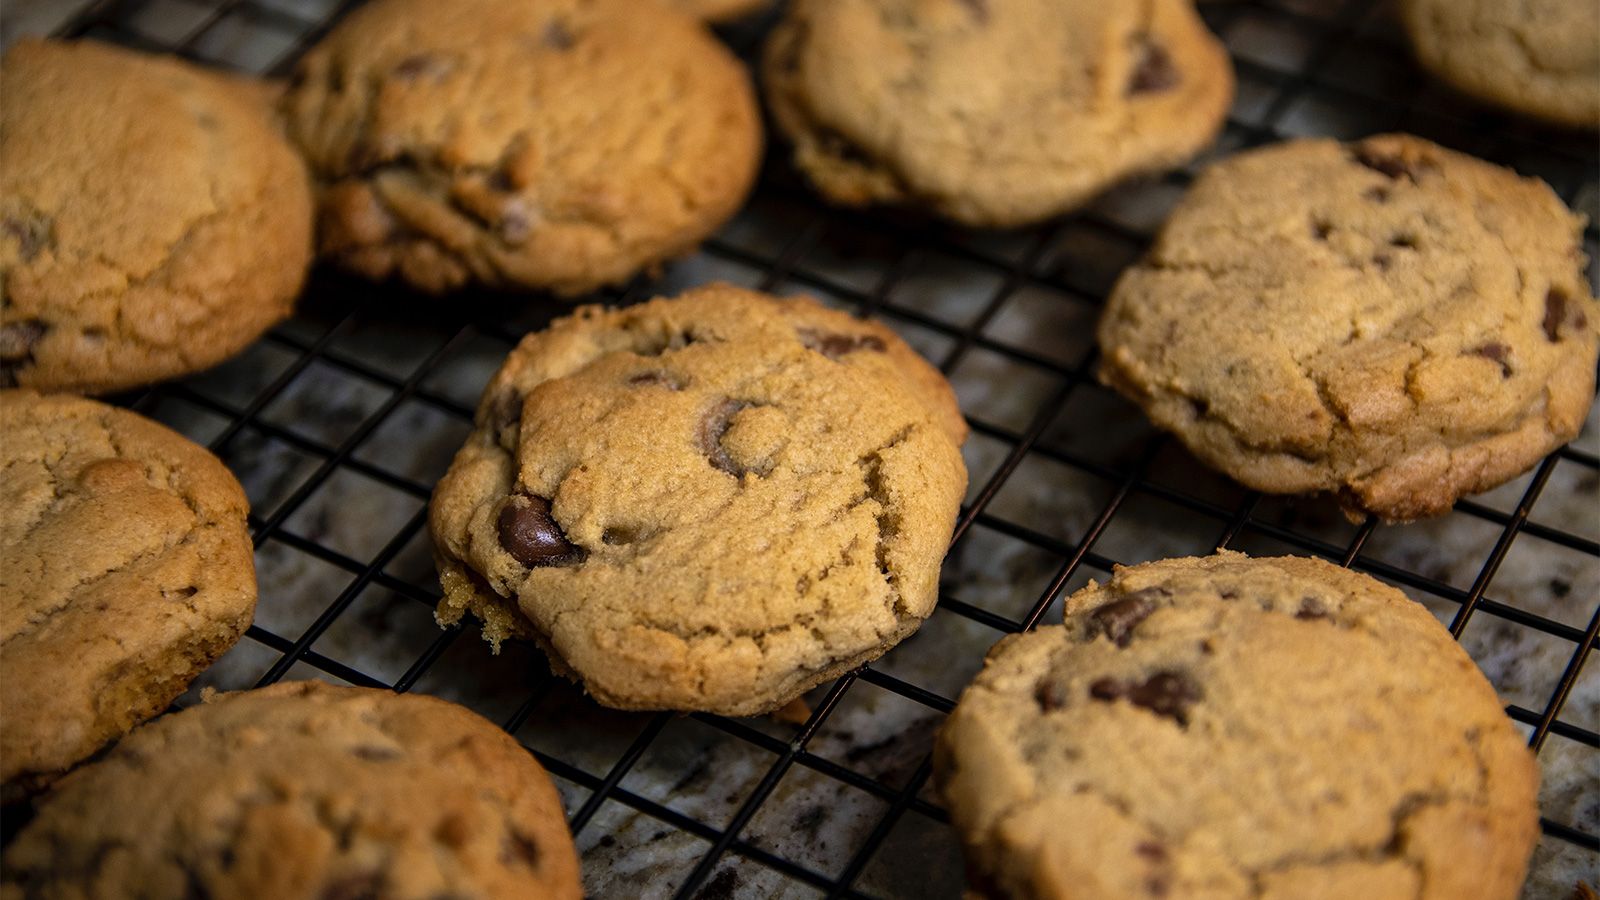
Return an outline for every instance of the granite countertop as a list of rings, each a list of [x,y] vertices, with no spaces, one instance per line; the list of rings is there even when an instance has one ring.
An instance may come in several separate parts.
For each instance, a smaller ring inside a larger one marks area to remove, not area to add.
[[[232,363],[141,399],[139,408],[205,443],[225,433],[235,413],[277,390],[220,453],[248,490],[257,523],[274,526],[258,548],[259,632],[291,643],[312,628],[311,660],[296,662],[286,676],[337,679],[340,665],[390,684],[436,653],[412,689],[457,700],[501,723],[518,717],[517,737],[552,761],[570,814],[584,808],[593,786],[637,745],[648,745],[576,835],[590,896],[670,896],[711,845],[685,818],[720,831],[736,816],[799,730],[792,722],[610,712],[549,675],[538,651],[514,644],[495,657],[469,628],[441,641],[426,598],[438,592],[422,514],[429,490],[468,431],[467,411],[516,336],[562,310],[544,301],[461,310],[386,295],[324,273],[302,313]],[[760,285],[768,262],[786,250],[794,263],[772,287],[848,306],[865,295],[882,294],[882,318],[931,359],[947,363],[965,412],[984,424],[965,447],[975,497],[1042,409],[1056,409],[1040,437],[945,564],[942,596],[1010,620],[1023,618],[1139,460],[1143,469],[1065,590],[1105,574],[1099,566],[1208,552],[1250,497],[1153,432],[1134,408],[1071,373],[1090,354],[1096,303],[1182,190],[1169,180],[1128,186],[1053,229],[1043,246],[1034,234],[945,233],[910,254],[892,219],[821,212],[792,181],[762,192],[707,250],[670,267],[653,289],[664,294],[713,279]],[[705,882],[706,896],[816,897],[807,883],[746,857],[767,854],[828,878],[839,876],[922,765],[943,714],[1002,632],[945,607],[847,691]],[[1329,89],[1274,108],[1285,77],[1313,57],[1321,21],[1347,4],[1266,0],[1210,7],[1241,67],[1240,97],[1218,153],[1237,145],[1269,114],[1278,133],[1349,136],[1401,125],[1465,150],[1514,140],[1501,157],[1551,179],[1591,217],[1600,216],[1593,170],[1578,177],[1537,150],[1542,132],[1485,135],[1461,126],[1463,102],[1429,88],[1395,122],[1360,98],[1416,79],[1382,4],[1360,26],[1359,39],[1325,60]],[[1461,639],[1506,703],[1540,715],[1600,603],[1600,559],[1544,534],[1600,540],[1600,476],[1582,460],[1560,459],[1486,590]],[[1357,564],[1445,585],[1438,593],[1399,584],[1447,623],[1474,582],[1530,482],[1531,474],[1474,500],[1484,511],[1371,531]],[[959,897],[962,878],[959,847],[925,784],[854,881],[857,891],[887,897]],[[1540,751],[1542,815],[1558,824],[1600,834],[1600,750],[1552,731]],[[1257,554],[1307,551],[1283,533],[1341,550],[1360,533],[1328,501],[1262,498],[1229,546]],[[245,69],[266,69],[287,53],[282,21],[313,21],[336,0],[262,0],[290,17],[253,30],[226,16],[198,38],[200,55]],[[1580,877],[1594,884],[1600,855],[1547,836],[1536,848],[1526,898],[1565,897]],[[206,4],[184,0],[125,3],[126,27],[160,43],[205,18]],[[194,686],[231,689],[251,686],[282,654],[267,642],[247,637]],[[24,1],[7,4],[0,26],[7,38],[56,28],[79,4]],[[1591,665],[1577,678],[1558,721],[1590,731],[1600,724],[1600,676]],[[1600,454],[1600,417],[1593,410],[1577,448]],[[1553,621],[1566,637],[1523,624],[1527,615]],[[1059,593],[1044,618],[1059,621]],[[349,604],[325,622],[337,597]],[[959,339],[979,327],[983,343]]]

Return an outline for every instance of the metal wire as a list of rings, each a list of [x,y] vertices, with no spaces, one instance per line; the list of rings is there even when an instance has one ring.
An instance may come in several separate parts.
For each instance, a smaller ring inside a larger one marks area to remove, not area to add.
[[[986,330],[1023,288],[1040,287],[1090,312],[1103,300],[1103,287],[1088,290],[1068,272],[1048,272],[1042,260],[1070,227],[1140,250],[1150,235],[1101,213],[1085,212],[1024,234],[1010,255],[935,223],[893,213],[840,211],[821,205],[788,169],[779,152],[764,171],[755,199],[797,210],[802,223],[775,245],[755,250],[723,235],[706,242],[705,257],[758,272],[756,287],[814,290],[929,333],[949,344],[937,364],[949,375],[976,351],[992,355],[1056,380],[1019,432],[977,408],[965,409],[975,436],[1007,448],[960,514],[952,546],[958,551],[975,526],[1060,560],[1024,616],[1015,619],[945,592],[939,609],[1003,633],[1033,628],[1081,571],[1107,572],[1116,561],[1094,550],[1133,498],[1154,498],[1217,524],[1219,549],[1256,537],[1370,573],[1420,594],[1458,605],[1449,627],[1458,638],[1478,615],[1496,617],[1571,644],[1571,656],[1548,698],[1539,710],[1510,705],[1508,715],[1531,728],[1530,745],[1538,751],[1552,733],[1589,748],[1600,747],[1600,734],[1560,716],[1600,629],[1600,601],[1582,630],[1488,597],[1494,575],[1519,536],[1532,535],[1600,563],[1600,542],[1530,518],[1558,463],[1596,471],[1600,460],[1579,448],[1562,448],[1542,462],[1510,514],[1464,500],[1452,515],[1500,529],[1469,589],[1362,554],[1379,525],[1368,519],[1342,545],[1259,514],[1260,496],[1246,493],[1230,507],[1152,478],[1151,466],[1170,441],[1152,436],[1133,457],[1108,465],[1045,440],[1092,378],[1093,350],[1068,363],[995,339]],[[421,508],[368,555],[354,556],[295,531],[289,524],[319,488],[343,471],[355,473],[424,504],[432,486],[355,452],[406,403],[418,403],[457,422],[471,422],[470,404],[428,388],[428,380],[455,349],[474,339],[513,344],[521,330],[502,324],[503,304],[473,318],[470,298],[426,323],[435,345],[402,375],[365,363],[338,346],[361,322],[381,322],[398,304],[396,291],[320,271],[312,279],[295,322],[263,339],[293,361],[243,403],[223,400],[180,381],[120,400],[138,410],[179,402],[226,420],[209,444],[220,454],[270,440],[316,462],[288,496],[250,518],[255,546],[282,545],[351,576],[345,588],[299,633],[280,634],[257,623],[246,637],[278,655],[258,681],[271,684],[302,664],[352,683],[410,691],[462,633],[460,627],[440,632],[398,678],[389,682],[312,648],[370,585],[431,608],[439,594],[430,577],[398,578],[388,568],[426,526]],[[908,812],[936,823],[948,821],[942,809],[921,795],[932,769],[925,754],[905,782],[891,785],[810,750],[810,743],[861,681],[943,716],[954,700],[873,665],[844,676],[826,689],[805,723],[783,740],[741,721],[696,714],[692,720],[772,756],[764,772],[724,826],[707,823],[624,787],[627,777],[675,719],[668,713],[643,716],[636,736],[605,772],[591,772],[557,755],[534,751],[551,773],[589,792],[569,820],[576,835],[595,827],[600,808],[614,802],[704,841],[708,847],[675,890],[680,899],[717,889],[713,876],[732,854],[737,865],[763,867],[832,897],[867,897],[855,884]],[[1436,109],[1416,76],[1402,92],[1360,90],[1338,76],[1344,52],[1374,46],[1393,57],[1404,52],[1370,33],[1374,0],[1330,2],[1331,15],[1304,12],[1293,0],[1208,5],[1204,14],[1218,34],[1250,16],[1262,16],[1303,39],[1300,63],[1284,68],[1236,58],[1242,83],[1270,96],[1253,114],[1234,113],[1224,139],[1243,148],[1299,135],[1296,111],[1309,102],[1358,108],[1364,130],[1411,129],[1450,144],[1450,135],[1469,135],[1476,155],[1510,163],[1535,157],[1559,194],[1571,204],[1598,165],[1593,142],[1560,139],[1472,107]],[[279,77],[354,4],[354,0],[215,0],[174,40],[156,41],[135,26],[141,14],[159,14],[162,0],[94,0],[59,33],[67,37],[90,36],[223,64],[209,43],[225,27],[265,29],[286,48],[264,70]],[[888,804],[836,875],[818,872],[748,841],[742,832],[775,798],[780,780],[798,766]],[[990,507],[1024,464],[1044,459],[1107,484],[1108,496],[1081,535],[1071,543],[995,514]],[[262,415],[316,365],[389,391],[388,396],[333,445],[274,423]],[[934,255],[997,280],[977,314],[959,326],[895,297],[917,262]],[[871,260],[879,274],[870,290],[838,280],[804,261],[829,233],[867,229],[887,248]],[[515,735],[554,688],[551,675],[534,676],[526,698],[502,724]],[[747,59],[754,54],[772,15],[723,35]],[[1594,851],[1600,840],[1570,823],[1542,820],[1545,835]],[[535,327],[568,307],[532,298],[524,325]],[[651,296],[652,284],[642,280],[597,299],[625,303]],[[1191,176],[1178,171],[1162,181],[1181,188]],[[1099,422],[1072,420],[1073,428],[1094,428]]]

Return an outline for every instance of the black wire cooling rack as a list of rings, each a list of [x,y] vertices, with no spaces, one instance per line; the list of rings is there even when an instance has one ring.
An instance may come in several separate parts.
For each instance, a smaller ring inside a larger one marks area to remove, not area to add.
[[[952,896],[960,891],[956,845],[929,783],[931,734],[993,640],[1059,614],[1058,598],[1116,564],[1225,548],[1318,555],[1386,579],[1429,605],[1486,668],[1515,673],[1543,659],[1551,671],[1501,695],[1546,768],[1543,832],[1529,887],[1565,892],[1596,871],[1600,806],[1591,783],[1600,749],[1592,702],[1569,705],[1600,627],[1595,428],[1504,489],[1460,503],[1446,520],[1408,526],[1348,525],[1326,503],[1261,497],[1210,475],[1093,381],[1092,321],[1118,270],[1137,257],[1196,167],[1116,192],[1085,212],[1016,234],[974,234],[898,213],[839,211],[818,203],[791,171],[777,142],[749,208],[692,258],[596,300],[624,304],[717,277],[779,292],[804,291],[893,325],[953,378],[974,434],[966,450],[973,483],[956,527],[939,610],[921,633],[878,662],[813,693],[804,722],[608,712],[590,704],[524,647],[490,658],[472,630],[438,630],[428,615],[439,594],[427,551],[425,500],[468,428],[477,391],[518,337],[570,308],[539,297],[465,296],[444,303],[320,270],[312,277],[298,315],[220,371],[117,399],[205,441],[239,473],[249,492],[262,593],[256,625],[206,680],[232,688],[302,676],[445,695],[496,718],[535,753],[563,789],[591,893],[696,896]],[[1596,216],[1594,136],[1555,134],[1475,106],[1417,72],[1381,0],[1249,0],[1203,5],[1207,20],[1234,52],[1240,92],[1216,153],[1302,135],[1406,130],[1546,179],[1567,202]],[[74,13],[56,32],[175,53],[211,64],[279,76],[354,3],[344,0],[99,0]],[[771,14],[721,32],[744,58],[755,54]],[[1533,594],[1496,576],[1533,567]]]

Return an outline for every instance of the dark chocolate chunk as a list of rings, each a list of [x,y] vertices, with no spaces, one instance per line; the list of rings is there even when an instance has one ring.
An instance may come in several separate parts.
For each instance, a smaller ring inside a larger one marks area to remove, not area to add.
[[[1557,287],[1552,287],[1547,292],[1545,300],[1545,312],[1542,323],[1543,330],[1548,340],[1553,343],[1560,340],[1560,329],[1567,318],[1569,298],[1565,291]],[[1577,318],[1578,324],[1585,324],[1581,312]]]
[[[863,350],[878,352],[885,352],[888,348],[883,340],[874,335],[851,335],[819,331],[815,329],[803,328],[797,332],[800,341],[807,347],[831,359],[836,360],[848,354]]]
[[[1331,233],[1333,226],[1329,222],[1315,218],[1312,222],[1311,233],[1316,240],[1325,241]]]
[[[1142,621],[1158,608],[1157,598],[1165,596],[1166,592],[1156,588],[1149,588],[1132,593],[1121,599],[1098,608],[1091,615],[1091,619],[1103,633],[1120,647],[1126,647],[1132,639],[1133,632]]]
[[[42,215],[35,214],[20,216],[6,216],[0,223],[0,230],[18,243],[19,254],[24,262],[29,262],[36,258],[42,250],[53,245],[50,221]]]
[[[1089,694],[1095,699],[1109,702],[1122,699],[1187,726],[1189,708],[1202,697],[1199,686],[1185,673],[1165,669],[1154,674],[1143,681],[1122,681],[1108,677],[1098,679],[1090,685]]]
[[[534,839],[513,829],[508,832],[502,854],[503,860],[508,863],[520,862],[530,868],[537,869],[540,855],[538,845]]]
[[[1491,341],[1470,351],[1474,354],[1492,360],[1500,365],[1503,377],[1510,377],[1513,371],[1509,361],[1510,348],[1505,344]]]
[[[583,561],[586,552],[568,541],[552,515],[550,501],[542,497],[525,494],[515,494],[509,499],[499,515],[498,530],[500,543],[513,558],[526,567],[542,567],[572,565]]]
[[[1299,609],[1295,614],[1295,618],[1303,620],[1326,619],[1328,614],[1325,604],[1315,597],[1307,596],[1302,598]]]
[[[1034,697],[1041,710],[1047,712],[1062,708],[1066,705],[1066,697],[1061,686],[1047,676],[1039,680],[1035,686]]]
[[[576,42],[576,37],[565,22],[559,19],[553,19],[546,27],[542,36],[542,42],[545,46],[560,51],[570,50]]]
[[[746,470],[731,457],[720,443],[731,426],[731,419],[739,412],[754,405],[746,401],[725,399],[707,412],[700,425],[699,441],[703,452],[713,467],[737,478],[744,476]]]
[[[1175,87],[1180,83],[1180,75],[1170,55],[1163,46],[1148,35],[1141,35],[1135,38],[1133,52],[1135,61],[1127,88],[1127,95],[1164,92]]]

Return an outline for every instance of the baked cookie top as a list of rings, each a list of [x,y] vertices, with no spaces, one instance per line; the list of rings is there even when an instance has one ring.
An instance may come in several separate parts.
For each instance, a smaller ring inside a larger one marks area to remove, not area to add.
[[[754,179],[761,148],[759,115],[745,68],[701,24],[673,8],[631,0],[461,0],[379,0],[355,10],[300,62],[284,104],[289,126],[321,185],[321,251],[374,279],[397,274],[419,288],[439,292],[473,281],[494,285],[545,288],[567,296],[621,280],[691,248],[738,208]]]
[[[261,87],[180,62],[86,41],[72,43],[22,39],[6,53],[0,70],[0,309],[0,385],[95,393],[118,390],[206,368],[234,354],[289,312],[311,257],[311,201],[304,166],[275,127]]]
[[[473,434],[436,490],[429,513],[445,592],[438,617],[449,624],[469,610],[485,621],[485,638],[530,637],[544,645],[557,669],[576,676],[597,700],[613,707],[694,709],[746,716],[775,708],[817,684],[875,657],[916,629],[935,604],[939,568],[967,479],[958,447],[966,431],[943,377],[886,328],[802,299],[783,300],[722,284],[620,310],[586,307],[522,341],[486,388]]]
[[[1402,0],[1400,15],[1420,61],[1456,88],[1497,105],[1570,127],[1600,128],[1600,6],[1589,0]]]
[[[231,694],[158,720],[128,736],[103,759],[72,774],[41,804],[37,816],[4,852],[5,897],[252,897],[295,898],[581,897],[577,860],[556,790],[533,756],[496,726],[462,707],[429,697],[297,681]]]
[[[936,748],[936,774],[983,894],[994,897],[1265,897],[1515,898],[1537,835],[1537,764],[1481,672],[1425,608],[1374,579],[1310,558],[1253,559],[1227,552],[1207,558],[1176,559],[1117,569],[1107,585],[1091,584],[1067,599],[1064,623],[1000,641],[944,726]]]
[[[1232,64],[1186,0],[1146,0],[1114,3],[1078,0],[796,0],[769,39],[764,60],[765,90],[776,122],[794,144],[795,162],[827,197],[844,204],[905,203],[924,205],[957,222],[982,226],[1018,226],[1069,210],[1124,177],[1177,166],[1213,141],[1233,96]]]
[[[252,619],[256,596],[251,539],[246,527],[247,502],[239,484],[215,456],[179,435],[136,414],[82,398],[0,390],[0,595],[0,702],[6,726],[0,729],[0,777],[9,800],[43,783],[166,706],[186,688],[189,680],[237,640]]]
[[[1175,209],[1147,256],[1119,279],[1099,326],[1101,379],[1140,404],[1157,424],[1175,433],[1201,458],[1254,489],[1281,493],[1333,491],[1348,511],[1404,520],[1445,513],[1459,496],[1504,483],[1577,434],[1593,397],[1600,315],[1583,275],[1581,223],[1543,183],[1406,135],[1387,135],[1345,145],[1328,140],[1297,140],[1232,157],[1209,168]]]

